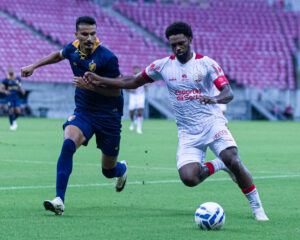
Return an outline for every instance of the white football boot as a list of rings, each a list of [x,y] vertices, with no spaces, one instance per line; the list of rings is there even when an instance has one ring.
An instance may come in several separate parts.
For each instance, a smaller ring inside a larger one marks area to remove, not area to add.
[[[134,127],[134,123],[133,121],[130,125],[129,130],[132,131],[133,131],[135,126]]]
[[[142,130],[141,127],[137,127],[137,132],[138,134],[142,134]]]
[[[12,125],[10,125],[10,130],[15,131],[16,130],[18,126],[16,122],[17,121],[13,121]]]
[[[266,215],[263,208],[261,207],[257,209],[253,212],[255,219],[255,220],[260,221],[269,221],[269,219]]]
[[[64,204],[60,197],[57,197],[52,200],[45,200],[44,202],[44,206],[45,210],[51,211],[55,213],[57,215],[62,215],[64,212]]]
[[[126,170],[123,175],[124,176],[118,177],[116,178],[115,187],[115,188],[117,192],[121,192],[124,188],[126,183],[127,177],[128,164],[127,163],[125,160],[122,160],[120,163],[125,165],[126,166]]]

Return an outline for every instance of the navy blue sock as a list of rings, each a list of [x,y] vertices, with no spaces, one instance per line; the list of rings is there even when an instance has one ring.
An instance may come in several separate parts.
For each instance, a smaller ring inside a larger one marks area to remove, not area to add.
[[[72,160],[74,152],[75,154],[76,148],[75,143],[71,140],[70,139],[66,139],[63,144],[60,156],[58,160],[57,167],[56,191],[56,197],[59,197],[64,201],[65,194],[68,182],[69,177],[72,171]]]
[[[11,114],[9,116],[10,125],[12,125],[14,120],[14,116],[15,115]]]
[[[122,174],[124,174],[126,170],[126,166],[125,165],[120,163],[121,162],[117,162],[117,166],[116,167],[112,169],[108,169],[102,168],[102,172],[105,177],[109,178],[120,177],[124,175]]]

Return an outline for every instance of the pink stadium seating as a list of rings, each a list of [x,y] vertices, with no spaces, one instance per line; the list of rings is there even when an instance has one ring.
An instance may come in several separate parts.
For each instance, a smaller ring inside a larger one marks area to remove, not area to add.
[[[0,45],[1,43],[0,52],[0,64],[3,71],[7,74],[7,68],[13,65],[16,75],[20,75],[20,71],[21,67],[28,65],[32,63],[38,59],[51,53],[51,52],[58,51],[58,47],[50,44],[39,37],[40,36],[33,35],[31,31],[25,30],[21,27],[15,24],[15,22],[9,20],[8,21],[6,17],[0,16]],[[54,65],[43,68],[38,69],[34,75],[26,79],[26,81],[60,82],[68,82],[72,81],[72,74],[68,63],[66,61]],[[1,73],[1,80],[5,77],[4,73]]]
[[[268,0],[207,0],[208,5],[204,7],[186,4],[178,6],[175,0],[175,4],[149,3],[144,3],[140,0],[135,3],[129,3],[124,0],[114,4],[114,9],[141,26],[150,33],[167,43],[164,34],[166,27],[172,22],[181,20],[190,23],[194,32],[193,49],[197,52],[212,57],[221,65],[227,75],[238,83],[248,87],[254,86],[261,88],[273,87],[282,89],[286,88],[295,89],[294,66],[292,57],[296,51],[296,44],[300,46],[300,34],[298,30],[300,23],[300,14],[289,11],[284,11],[277,0],[273,6],[268,4]],[[98,35],[101,42],[118,56],[121,72],[126,75],[132,73],[132,67],[137,64],[143,68],[156,59],[167,56],[171,53],[154,43],[109,14],[91,1],[85,0],[44,1],[36,0],[10,0],[8,1],[0,1],[0,8],[30,26],[63,45],[74,40],[75,21],[78,16],[89,15],[96,18],[98,25]],[[5,39],[9,35],[9,40],[5,41],[9,46],[1,50],[0,61],[4,66],[12,65],[18,68],[59,49],[37,36],[2,17],[4,23],[8,24],[9,28],[3,23],[0,29]],[[41,68],[30,80],[37,81],[60,82],[72,82],[72,75],[68,63],[65,61],[57,65]]]
[[[221,65],[230,78],[247,87],[252,86],[263,88],[273,87],[282,89],[285,88],[295,89],[295,83],[292,56],[296,51],[294,40],[297,36],[297,27],[300,23],[300,16],[296,22],[295,17],[293,12],[284,11],[278,4],[274,7],[269,5],[267,0],[245,0],[241,1],[233,0],[210,0],[208,7],[203,8],[193,5],[189,5],[177,6],[173,4],[143,4],[142,0],[135,4],[131,4],[124,1],[114,4],[114,9],[118,11],[167,43],[167,41],[164,36],[164,31],[169,24],[175,21],[184,21],[189,23],[192,27],[194,35],[193,47],[196,52],[212,57]]]
[[[161,48],[155,43],[151,42],[140,34],[136,33],[135,31],[109,15],[97,5],[90,1],[78,0],[51,1],[29,0],[26,1],[14,0],[0,2],[0,8],[7,10],[10,14],[15,16],[29,25],[33,26],[36,30],[40,30],[45,36],[48,36],[64,45],[75,40],[74,31],[75,33],[75,24],[77,17],[85,15],[93,16],[96,20],[98,25],[98,36],[103,45],[108,48],[116,54],[119,60],[121,73],[125,75],[132,74],[132,70],[133,66],[137,65],[143,68],[150,64],[153,60],[167,56],[168,54],[165,48]],[[65,78],[58,80],[63,82],[72,80],[72,74],[69,78]],[[150,52],[155,53],[155,57],[148,54]]]

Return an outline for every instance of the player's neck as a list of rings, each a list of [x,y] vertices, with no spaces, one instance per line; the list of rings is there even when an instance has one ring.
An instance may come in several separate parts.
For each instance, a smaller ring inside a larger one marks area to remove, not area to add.
[[[191,52],[189,52],[186,57],[187,58],[181,59],[180,60],[177,56],[178,61],[182,64],[184,64],[188,62],[193,56],[193,53]]]
[[[88,49],[88,50],[83,47],[81,48],[79,45],[79,51],[84,54],[87,55],[89,55],[91,52],[92,51]]]

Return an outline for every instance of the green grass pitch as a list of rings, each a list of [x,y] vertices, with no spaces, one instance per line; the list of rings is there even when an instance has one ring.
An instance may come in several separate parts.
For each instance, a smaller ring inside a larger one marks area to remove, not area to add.
[[[113,239],[131,240],[140,239],[170,240],[223,239],[300,239],[300,147],[299,142],[300,124],[291,122],[230,122],[229,127],[238,144],[240,154],[246,166],[251,172],[270,222],[256,222],[253,218],[248,201],[226,173],[219,172],[196,187],[188,188],[180,182],[176,167],[177,129],[174,121],[160,120],[144,120],[143,135],[128,131],[129,122],[124,120],[119,160],[127,160],[129,164],[128,177],[128,184],[122,193],[116,193],[112,181],[102,176],[100,163],[101,153],[96,147],[94,137],[90,142],[88,147],[81,147],[74,156],[73,172],[70,178],[65,201],[65,215],[57,216],[44,210],[42,204],[43,200],[55,198],[56,163],[63,140],[63,132],[61,126],[65,120],[57,120],[20,118],[18,122],[19,128],[16,132],[9,131],[8,118],[0,118],[0,239],[7,240],[62,239],[66,240]],[[199,205],[208,201],[215,201],[223,207],[227,218],[221,231],[200,231],[194,221],[194,212]],[[214,157],[210,151],[206,160],[210,160]]]

